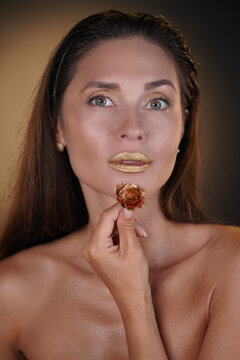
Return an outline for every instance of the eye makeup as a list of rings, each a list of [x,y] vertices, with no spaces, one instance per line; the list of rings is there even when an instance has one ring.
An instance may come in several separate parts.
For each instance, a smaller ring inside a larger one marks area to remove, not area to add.
[[[107,95],[103,93],[98,93],[88,99],[87,99],[86,103],[91,106],[102,107],[114,107],[112,106],[104,106],[106,105],[106,101],[111,101],[109,102],[113,103],[108,94]],[[156,101],[160,101],[164,103],[166,103],[165,104],[164,108],[157,108],[157,107],[149,109],[147,110],[160,110],[162,111],[171,106],[171,103],[169,99],[161,94],[154,94],[150,96],[149,96],[146,102],[147,102],[147,105],[150,102]],[[105,103],[103,104],[94,104],[93,101],[97,99],[101,99],[102,98]]]

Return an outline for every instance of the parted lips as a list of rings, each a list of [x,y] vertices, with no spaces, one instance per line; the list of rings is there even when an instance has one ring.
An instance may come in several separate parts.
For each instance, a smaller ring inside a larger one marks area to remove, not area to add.
[[[138,185],[134,183],[122,183],[116,185],[114,191],[115,195],[117,196],[117,200],[121,203],[121,205],[129,210],[133,210],[136,206],[137,207],[141,208],[145,201],[144,198],[145,194],[143,189]]]

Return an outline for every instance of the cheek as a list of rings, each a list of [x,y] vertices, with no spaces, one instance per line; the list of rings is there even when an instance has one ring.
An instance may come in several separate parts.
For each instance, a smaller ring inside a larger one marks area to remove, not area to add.
[[[72,168],[76,176],[80,179],[86,174],[96,171],[95,165],[97,164],[97,156],[101,151],[103,139],[100,129],[93,128],[86,123],[74,120],[73,120],[68,127],[65,132],[65,136],[69,158]]]
[[[180,119],[178,115],[174,117],[168,118],[163,119],[163,120],[159,125],[157,129],[154,133],[156,135],[154,135],[157,140],[159,144],[159,148],[162,155],[170,156],[170,157],[175,154],[182,137],[182,127],[183,129],[182,123],[183,125],[181,118]]]
[[[167,181],[171,174],[175,165],[178,147],[181,140],[182,132],[182,122],[176,118],[161,125],[158,130],[155,134],[155,139],[154,143],[157,144],[156,149],[158,149],[159,169],[159,176],[164,177],[163,182]]]

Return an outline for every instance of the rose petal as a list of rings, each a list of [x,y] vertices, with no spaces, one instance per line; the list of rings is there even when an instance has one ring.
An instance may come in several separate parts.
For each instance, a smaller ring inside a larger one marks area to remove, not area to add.
[[[134,209],[135,207],[139,207],[141,208],[144,203],[144,196],[145,194],[142,188],[138,185],[134,183],[122,183],[116,185],[114,191],[117,196],[117,200],[121,203],[122,206],[127,208],[130,209]]]

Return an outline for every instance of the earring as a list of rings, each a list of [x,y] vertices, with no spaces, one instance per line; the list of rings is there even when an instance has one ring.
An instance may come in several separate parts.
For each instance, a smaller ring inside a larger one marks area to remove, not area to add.
[[[180,151],[180,149],[178,149],[177,153],[181,152]]]
[[[56,143],[57,151],[59,152],[63,152],[64,150],[64,145],[58,142]]]

